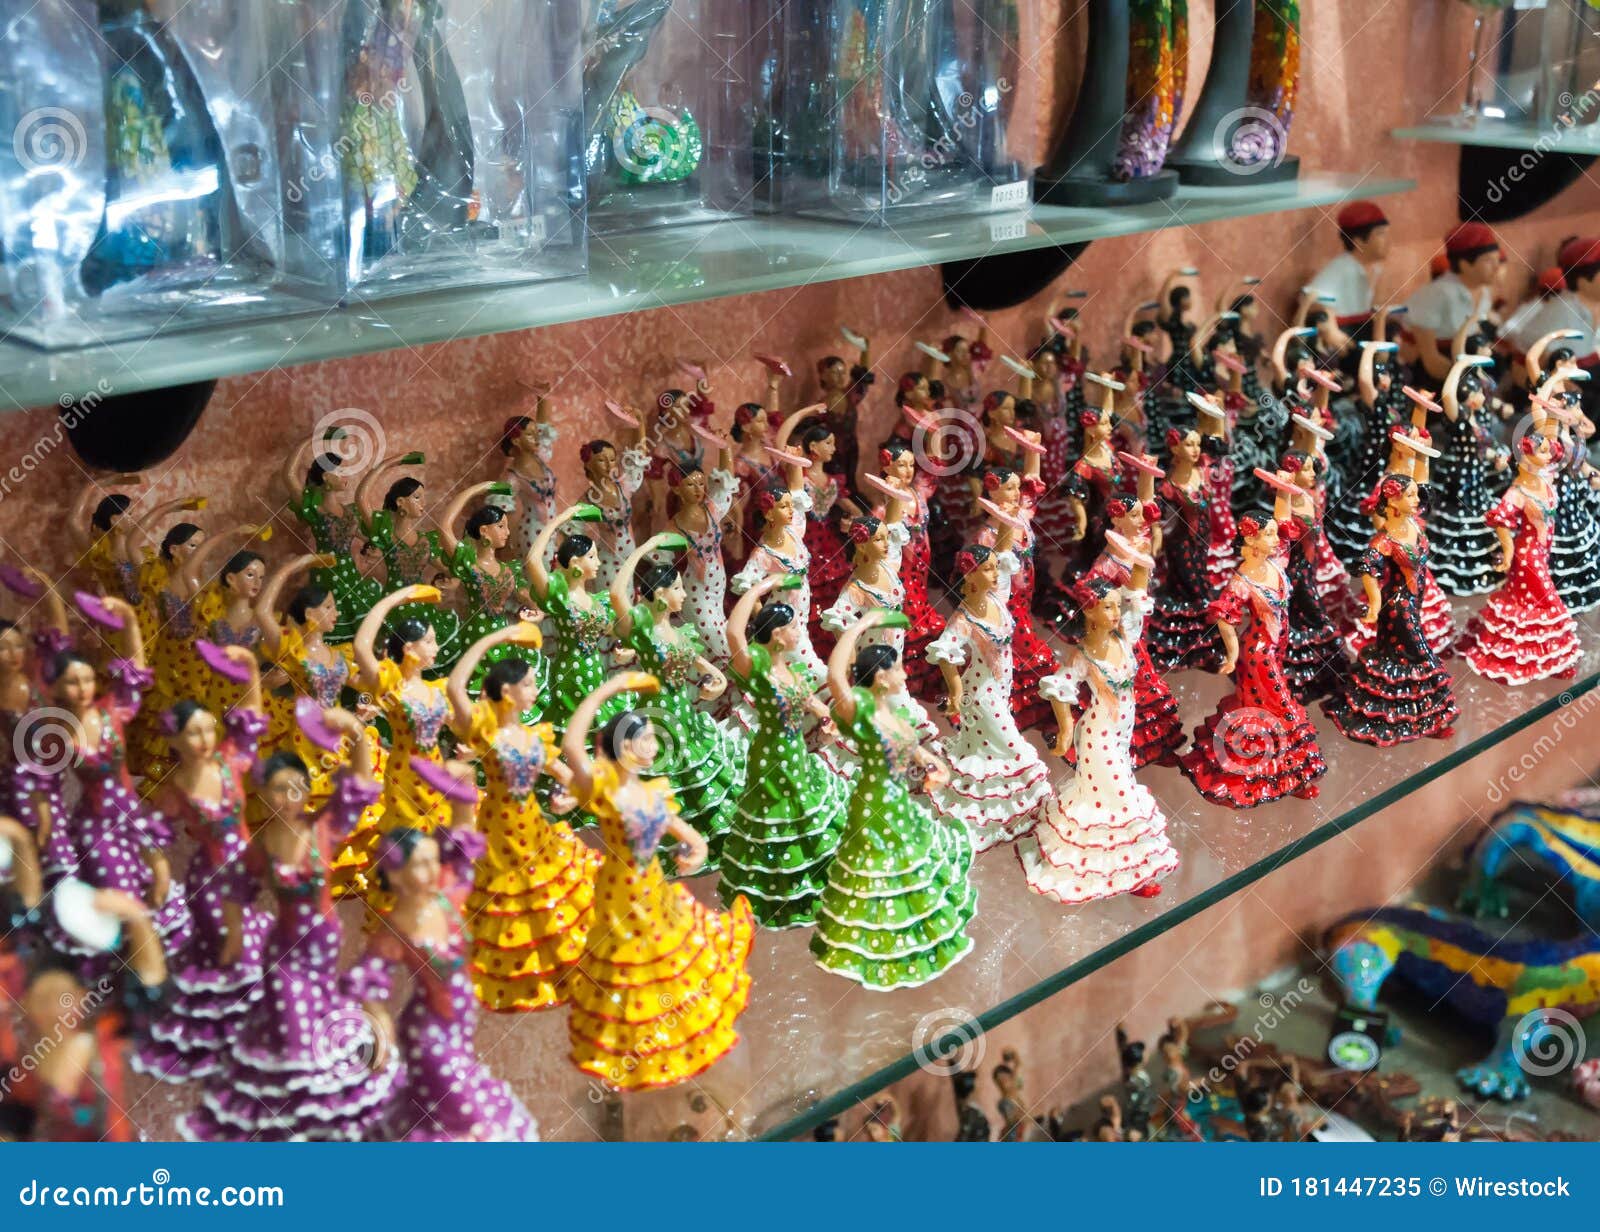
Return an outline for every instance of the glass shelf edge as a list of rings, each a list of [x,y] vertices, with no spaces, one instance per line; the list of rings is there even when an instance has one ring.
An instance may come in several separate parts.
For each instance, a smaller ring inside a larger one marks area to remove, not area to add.
[[[1586,139],[1579,129],[1518,123],[1495,123],[1458,126],[1442,120],[1394,129],[1390,134],[1396,140],[1520,150],[1539,153],[1555,153],[1577,155],[1600,155],[1600,129]]]
[[[925,1055],[943,1056],[1062,991],[1283,867],[1564,707],[1600,686],[1600,671],[1571,683],[1556,695],[1530,706],[1526,711],[1444,755],[1402,781],[1394,783],[1244,869],[1239,870],[1150,921],[1145,922],[1088,955],[1003,1000],[920,1049]],[[819,1101],[812,1108],[759,1135],[757,1141],[782,1142],[805,1135],[824,1122],[838,1117],[891,1084],[910,1076],[920,1066],[914,1053],[909,1053]]]
[[[117,394],[504,333],[906,270],[950,261],[1019,252],[1335,204],[1355,196],[1384,196],[1410,191],[1416,181],[1319,172],[1290,184],[1187,190],[1171,201],[1117,211],[1038,206],[1024,214],[924,220],[885,230],[808,219],[754,218],[611,239],[591,255],[591,272],[584,277],[505,287],[419,293],[262,321],[179,329],[149,338],[53,352],[0,339],[0,397],[8,411],[46,405],[93,390],[102,379]],[[788,246],[796,263],[790,271],[761,266],[715,272],[759,252],[779,253]],[[704,251],[700,284],[670,286],[667,267]],[[657,286],[616,290],[639,265],[663,267]],[[462,308],[478,309],[468,328],[450,328]],[[1023,234],[1009,234],[1008,223],[1025,221]],[[863,258],[845,254],[869,247],[875,250]]]

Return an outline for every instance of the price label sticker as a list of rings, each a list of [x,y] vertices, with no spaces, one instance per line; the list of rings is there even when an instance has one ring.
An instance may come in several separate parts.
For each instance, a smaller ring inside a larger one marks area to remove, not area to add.
[[[1026,237],[1028,225],[1026,217],[1020,215],[1009,217],[998,217],[990,220],[991,242],[1020,240]]]
[[[1024,208],[1030,204],[1030,183],[1026,179],[992,187],[990,209],[997,210]]]

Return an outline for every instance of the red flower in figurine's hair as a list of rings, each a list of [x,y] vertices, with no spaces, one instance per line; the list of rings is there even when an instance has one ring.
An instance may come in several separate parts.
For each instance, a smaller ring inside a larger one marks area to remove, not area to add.
[[[752,422],[757,415],[763,413],[764,408],[759,403],[747,402],[737,407],[735,412],[734,421],[738,426],[745,426]]]
[[[1001,406],[1008,400],[1013,398],[1013,395],[1005,391],[993,391],[985,396],[983,404],[983,413],[987,415]]]
[[[1109,499],[1106,506],[1106,511],[1109,518],[1114,519],[1125,517],[1138,507],[1138,502],[1129,497],[1117,496]]]
[[[958,576],[965,577],[978,567],[980,561],[971,548],[960,550],[955,559],[955,566]]]
[[[991,469],[984,472],[982,479],[983,489],[987,492],[996,492],[1002,484],[1002,477],[997,470]]]
[[[1097,425],[1103,420],[1102,412],[1097,408],[1089,407],[1079,413],[1079,425],[1085,427]]]
[[[907,395],[916,389],[925,379],[921,373],[913,372],[907,372],[899,380],[897,388],[897,398]]]
[[[1361,502],[1360,511],[1369,516],[1379,511],[1381,506],[1391,500],[1399,498],[1408,490],[1411,482],[1407,476],[1391,474],[1380,481],[1369,496]]]
[[[755,502],[758,510],[763,513],[769,512],[777,503],[778,495],[773,489],[761,489],[756,493]]]
[[[868,542],[873,537],[874,529],[864,521],[856,520],[851,522],[848,533],[851,541],[857,544],[862,544]]]
[[[1254,516],[1246,515],[1238,520],[1237,527],[1242,539],[1251,539],[1262,531],[1262,521]]]
[[[1169,449],[1176,449],[1183,441],[1187,434],[1185,431],[1175,427],[1169,427],[1166,432],[1165,437],[1166,443]]]
[[[514,442],[519,438],[529,425],[529,419],[525,416],[516,416],[507,420],[503,426],[502,433],[503,440]]]
[[[880,448],[878,452],[881,467],[886,469],[893,463],[895,456],[888,448]]]
[[[669,488],[678,488],[691,476],[703,473],[698,466],[685,467],[674,464],[668,471],[667,476]]]
[[[609,446],[608,442],[600,440],[591,440],[584,443],[580,448],[580,462],[585,464],[598,453]]]

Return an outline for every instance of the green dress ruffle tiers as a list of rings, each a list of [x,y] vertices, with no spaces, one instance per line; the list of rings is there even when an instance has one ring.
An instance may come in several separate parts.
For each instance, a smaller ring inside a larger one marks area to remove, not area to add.
[[[437,531],[420,531],[416,540],[409,544],[401,542],[395,534],[393,513],[380,509],[369,519],[368,536],[384,555],[390,592],[412,585],[432,585],[439,573],[452,572],[443,552]],[[461,634],[461,619],[455,611],[441,604],[415,603],[400,606],[389,615],[390,626],[408,617],[415,617],[434,626],[439,648],[435,667],[427,674],[431,679],[446,674],[465,647]]]
[[[554,631],[550,648],[549,688],[544,695],[544,715],[559,734],[564,733],[569,720],[584,697],[600,687],[609,676],[604,661],[605,649],[614,636],[614,616],[608,595],[592,595],[593,608],[581,611],[571,601],[571,589],[565,574],[551,573],[543,605]],[[596,729],[635,703],[632,694],[619,694],[601,706],[594,724]]]
[[[720,894],[729,905],[741,894],[749,898],[758,922],[770,928],[787,928],[814,923],[817,899],[827,884],[827,866],[839,846],[849,801],[848,784],[806,748],[803,732],[804,702],[820,685],[802,665],[790,664],[795,683],[783,684],[774,677],[769,649],[751,645],[749,678],[730,673],[748,698],[756,717],[756,733],[751,744],[745,781],[722,852]]]
[[[668,779],[683,820],[705,838],[710,850],[704,872],[717,870],[724,836],[727,832],[745,779],[747,744],[743,737],[696,706],[699,676],[695,661],[704,654],[697,631],[686,625],[677,628],[678,641],[669,644],[657,636],[651,607],[637,604],[631,612],[632,628],[626,643],[637,653],[639,669],[659,678],[660,692],[641,701],[636,708],[651,719],[661,745],[650,774]]]
[[[462,583],[467,612],[456,657],[482,638],[519,621],[522,604],[517,595],[529,592],[522,562],[502,562],[499,572],[491,575],[478,566],[476,547],[463,539],[450,563],[451,570]],[[469,695],[474,698],[480,697],[483,680],[494,664],[510,658],[521,658],[529,663],[538,688],[538,701],[519,716],[523,723],[530,726],[547,719],[551,664],[544,654],[528,645],[501,644],[488,649],[467,682]]]
[[[337,515],[329,513],[324,506],[326,491],[320,487],[306,486],[292,508],[296,516],[310,530],[317,552],[333,555],[336,561],[332,567],[314,569],[310,576],[312,583],[330,591],[334,596],[340,614],[335,628],[325,636],[325,642],[332,644],[350,641],[368,611],[385,593],[382,580],[361,575],[352,551],[352,544],[359,537],[366,537],[360,514],[353,504]]]
[[[866,689],[855,689],[856,719],[847,725],[835,710],[836,721],[860,753],[860,769],[854,780],[845,835],[828,869],[828,884],[817,905],[817,927],[810,944],[820,966],[877,991],[916,987],[937,977],[969,952],[974,942],[965,932],[975,910],[976,892],[967,880],[973,855],[969,836],[961,826],[935,820],[909,793],[918,737],[885,732],[876,722],[877,699]]]

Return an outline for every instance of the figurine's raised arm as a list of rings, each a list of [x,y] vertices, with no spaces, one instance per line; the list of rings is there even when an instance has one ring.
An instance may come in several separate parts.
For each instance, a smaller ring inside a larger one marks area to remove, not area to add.
[[[467,689],[473,674],[487,652],[496,646],[513,643],[539,649],[542,644],[542,635],[537,625],[529,622],[517,622],[492,632],[472,644],[460,658],[447,680],[446,695],[451,707],[451,726],[456,735],[464,740],[471,730],[473,705]]]
[[[619,639],[626,639],[632,632],[633,584],[635,575],[641,563],[655,551],[684,546],[685,541],[682,536],[672,532],[663,532],[653,536],[640,546],[623,561],[609,587],[609,593],[615,618],[615,633]]]
[[[748,677],[751,667],[747,630],[748,623],[762,599],[787,580],[783,574],[771,574],[758,582],[741,595],[730,612],[726,629],[730,650],[730,667],[739,676]]]
[[[269,654],[276,654],[283,640],[279,614],[281,595],[291,577],[302,571],[315,567],[332,567],[336,559],[330,554],[307,554],[292,558],[270,574],[254,604],[255,619],[261,631],[262,643]]]
[[[569,720],[562,744],[563,759],[572,773],[568,790],[581,807],[593,797],[594,779],[594,765],[589,755],[590,733],[601,707],[612,698],[622,693],[653,694],[659,691],[660,683],[656,676],[640,672],[627,672],[613,677],[585,697],[579,704]],[[603,752],[609,756],[610,749]]]
[[[447,560],[455,557],[459,547],[459,541],[454,532],[454,527],[468,505],[476,498],[487,495],[496,489],[500,481],[487,481],[467,487],[454,497],[437,520],[444,555]]]
[[[402,588],[383,597],[368,611],[357,630],[352,643],[352,647],[358,674],[357,681],[361,688],[370,692],[377,692],[380,686],[380,661],[375,651],[376,640],[391,611],[405,604],[417,602],[437,603],[441,596],[436,588],[420,584]]]
[[[842,727],[855,722],[857,707],[851,686],[850,675],[857,645],[864,634],[889,622],[897,614],[884,609],[876,609],[867,613],[844,631],[840,636],[828,661],[828,677],[834,712]]]

